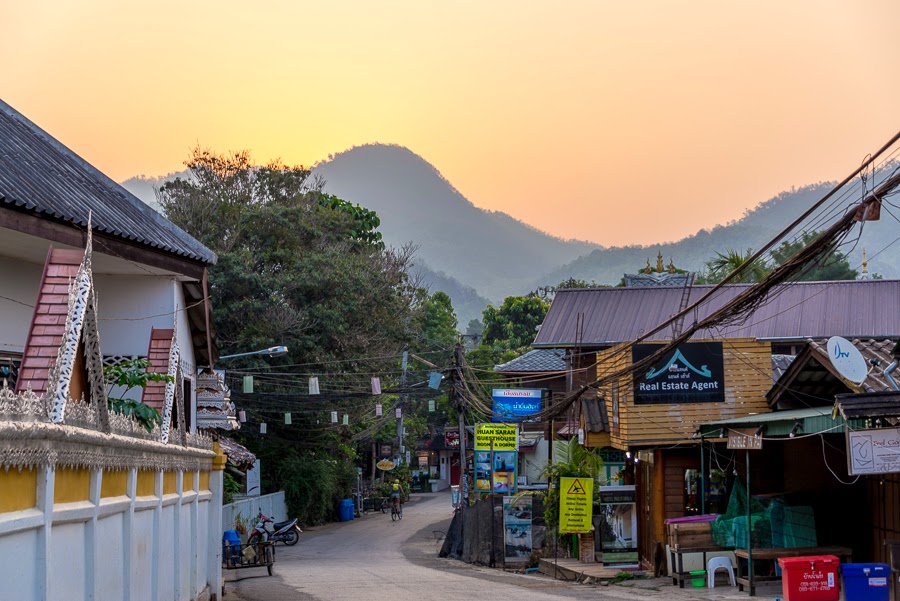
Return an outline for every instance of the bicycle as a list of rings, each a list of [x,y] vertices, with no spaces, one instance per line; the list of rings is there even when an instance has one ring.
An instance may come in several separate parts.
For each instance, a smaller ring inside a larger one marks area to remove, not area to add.
[[[391,515],[392,521],[402,520],[402,506],[401,501],[399,497],[395,497],[392,503],[391,508]]]

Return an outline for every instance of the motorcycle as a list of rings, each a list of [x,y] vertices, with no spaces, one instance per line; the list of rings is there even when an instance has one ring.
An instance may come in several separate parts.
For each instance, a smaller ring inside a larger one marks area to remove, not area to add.
[[[248,543],[252,544],[266,541],[281,542],[288,546],[294,546],[299,540],[299,534],[303,532],[298,525],[296,519],[275,523],[273,519],[259,512],[257,523],[251,532],[248,539]]]

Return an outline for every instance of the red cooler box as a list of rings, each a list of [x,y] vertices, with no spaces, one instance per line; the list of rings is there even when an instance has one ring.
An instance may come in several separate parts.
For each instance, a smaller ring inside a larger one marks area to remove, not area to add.
[[[782,570],[782,591],[785,601],[838,601],[840,595],[838,583],[839,558],[834,555],[781,558],[777,559]]]

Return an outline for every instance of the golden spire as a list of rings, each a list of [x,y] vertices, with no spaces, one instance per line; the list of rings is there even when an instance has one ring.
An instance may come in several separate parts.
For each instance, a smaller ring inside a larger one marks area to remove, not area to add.
[[[648,274],[652,273],[652,269],[649,258],[647,258],[647,261],[646,266],[642,271]]]
[[[867,255],[865,247],[863,250],[862,267],[862,274],[864,275],[868,274],[868,270]]]
[[[665,270],[662,256],[661,251],[660,251],[657,258],[657,263],[656,272],[659,273],[663,273]]]
[[[667,269],[670,274],[674,274],[677,271],[673,261],[672,257],[670,257],[670,261]]]

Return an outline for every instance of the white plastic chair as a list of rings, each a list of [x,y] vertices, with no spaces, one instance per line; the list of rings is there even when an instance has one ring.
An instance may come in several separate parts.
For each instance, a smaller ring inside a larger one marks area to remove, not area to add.
[[[719,569],[724,569],[728,571],[731,586],[736,586],[736,581],[732,564],[730,558],[726,557],[715,557],[710,559],[709,560],[707,566],[707,576],[708,588],[714,588],[715,576],[715,572]]]

